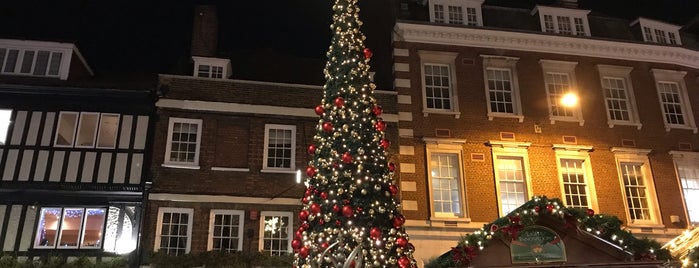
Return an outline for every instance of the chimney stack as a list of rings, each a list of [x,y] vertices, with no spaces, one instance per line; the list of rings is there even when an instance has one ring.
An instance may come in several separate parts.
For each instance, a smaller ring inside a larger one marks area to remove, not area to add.
[[[561,7],[568,8],[576,9],[579,8],[579,5],[577,0],[557,0],[558,3]]]
[[[218,39],[218,24],[217,11],[215,6],[207,5],[199,5],[194,8],[193,30],[192,34],[191,55],[196,56],[213,57],[216,55]]]

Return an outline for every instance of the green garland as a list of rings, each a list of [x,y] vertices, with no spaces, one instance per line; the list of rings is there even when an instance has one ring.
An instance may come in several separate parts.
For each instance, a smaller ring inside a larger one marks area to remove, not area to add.
[[[542,215],[550,215],[559,220],[567,228],[576,228],[596,236],[622,248],[632,253],[637,261],[668,260],[673,259],[668,250],[662,248],[657,241],[645,238],[641,239],[635,237],[628,231],[622,229],[622,222],[619,218],[610,215],[596,214],[591,209],[577,208],[566,208],[558,198],[549,199],[545,196],[535,196],[535,197],[507,215],[498,219],[491,223],[485,224],[483,228],[463,237],[454,248],[434,261],[435,266],[445,267],[462,265],[467,266],[477,256],[479,251],[484,249],[492,239],[506,238],[516,238],[519,231],[528,226],[534,225]],[[695,252],[695,259],[699,257],[699,253]]]

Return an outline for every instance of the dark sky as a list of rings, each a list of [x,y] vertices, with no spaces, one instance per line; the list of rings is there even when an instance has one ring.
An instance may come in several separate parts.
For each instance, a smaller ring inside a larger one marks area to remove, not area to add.
[[[293,59],[306,59],[307,66],[322,66],[330,38],[330,14],[331,0],[277,0],[255,1],[227,0],[0,0],[0,38],[17,38],[54,40],[75,42],[90,64],[98,72],[118,71],[126,72],[178,73],[189,68],[189,47],[191,35],[193,8],[195,4],[214,4],[218,6],[221,33],[219,49],[226,52],[232,58],[248,56],[247,62],[241,64],[233,63],[234,71],[253,68],[246,64],[283,57]],[[582,7],[613,16],[631,19],[641,15],[682,25],[699,13],[699,0],[579,0]],[[394,0],[361,0],[362,14],[365,25],[377,26],[384,34],[392,29],[390,3]],[[390,59],[390,42],[388,35],[378,37],[369,32],[367,44],[384,59]],[[536,3],[550,3],[555,0],[486,0],[486,4],[492,4],[530,8]],[[259,55],[259,61],[253,55]],[[320,78],[320,69],[316,78]]]

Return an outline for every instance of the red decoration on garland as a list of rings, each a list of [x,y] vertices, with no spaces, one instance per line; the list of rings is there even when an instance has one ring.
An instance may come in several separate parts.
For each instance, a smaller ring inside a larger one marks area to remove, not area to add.
[[[328,193],[324,192],[321,192],[320,195],[321,199],[326,200],[328,197]]]
[[[315,203],[310,206],[310,208],[311,212],[315,214],[320,212],[321,208],[319,204]]]
[[[550,204],[549,204],[546,206],[547,212],[552,213],[554,208],[554,205]]]
[[[299,217],[302,221],[306,221],[307,220],[309,216],[309,212],[307,210],[303,210],[299,212]]]
[[[460,247],[453,247],[451,253],[452,251],[452,257],[455,263],[463,265],[468,266],[473,259],[477,256],[477,250],[474,246],[470,246],[464,245]]]
[[[338,98],[335,98],[334,103],[336,107],[340,108],[344,107],[345,103],[345,102],[344,98],[340,97],[336,97]]]
[[[343,223],[339,220],[336,220],[335,222],[336,226],[341,226],[342,224]]]
[[[354,214],[354,210],[350,205],[346,205],[342,208],[342,212],[343,216],[348,217],[352,217]]]
[[[302,244],[301,240],[297,239],[293,239],[291,244],[293,249],[298,249],[300,248]]]
[[[309,203],[308,202],[308,197],[303,197],[302,199],[302,203],[305,204]]]
[[[307,223],[309,222],[303,222],[301,226],[303,229],[304,230],[306,230],[311,226]]]
[[[375,128],[379,131],[384,131],[386,128],[386,123],[382,120],[378,120],[375,125]]]
[[[339,213],[341,211],[341,207],[337,204],[333,205],[333,208],[332,208],[335,213]]]
[[[335,127],[331,124],[333,123],[328,122],[324,122],[322,125],[322,127],[323,131],[328,132],[332,132],[334,128]]]
[[[298,229],[295,233],[295,238],[297,239],[301,239],[303,235],[303,231],[300,229]]]
[[[373,52],[368,48],[364,48],[363,53],[366,59],[370,59],[373,55]]]
[[[373,227],[370,231],[370,237],[374,239],[378,239],[380,238],[382,233],[380,229],[377,227]]]
[[[307,247],[303,247],[299,249],[299,254],[302,258],[306,258],[309,254],[309,249]]]
[[[494,224],[492,225],[491,226],[490,231],[492,232],[496,232],[498,229],[499,228],[498,225]]]
[[[390,141],[386,139],[382,139],[380,142],[380,146],[383,147],[384,150],[388,148],[390,145]]]
[[[308,154],[315,154],[316,150],[317,150],[317,146],[314,144],[310,144],[312,145],[309,145],[307,150]]]
[[[321,245],[321,246],[323,249],[327,249],[329,247],[329,243],[325,242],[324,241]]]
[[[540,212],[540,207],[539,206],[535,206],[534,209],[535,212],[538,213]]]
[[[352,156],[349,152],[345,152],[342,156],[342,160],[343,162],[348,164],[352,162],[353,161]]]
[[[409,268],[411,264],[411,263],[410,259],[406,256],[402,256],[398,261],[400,268]]]
[[[400,246],[401,247],[406,247],[408,244],[408,240],[406,238],[402,237],[398,237],[396,240],[396,245]]]
[[[398,187],[395,185],[390,185],[389,188],[389,192],[393,195],[397,195],[398,191]]]
[[[400,228],[405,222],[405,218],[404,216],[399,214],[399,215],[394,216],[394,217],[392,220],[392,224],[394,228]]]
[[[317,115],[322,115],[324,112],[324,107],[323,109],[322,105],[319,105],[315,107],[314,110]]]
[[[593,209],[587,209],[586,213],[588,217],[593,217],[595,213]]]
[[[388,168],[390,172],[394,172],[396,167],[395,163],[392,162],[388,164]]]
[[[381,115],[383,111],[381,107],[377,105],[373,107],[372,111],[375,116],[379,116]]]
[[[306,170],[306,173],[309,177],[313,177],[316,173],[316,169],[313,167],[312,166],[308,166]]]

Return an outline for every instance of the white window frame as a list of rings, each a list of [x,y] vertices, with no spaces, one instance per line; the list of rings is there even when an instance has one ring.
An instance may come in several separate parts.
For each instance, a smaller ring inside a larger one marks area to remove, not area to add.
[[[121,114],[113,113],[102,113],[99,115],[98,126],[98,132],[97,136],[95,140],[95,148],[102,149],[112,149],[116,147],[118,133],[120,125],[121,119]],[[99,146],[99,140],[103,133],[102,125],[103,119],[106,116],[116,116],[117,123],[114,137],[112,141],[112,146]]]
[[[244,236],[243,237],[244,232],[243,232],[245,220],[245,211],[241,210],[212,209],[210,212],[209,223],[209,229],[207,247],[207,251],[211,251],[215,249],[213,249],[213,242],[215,219],[215,215],[234,215],[239,217],[240,224],[238,232],[238,236],[239,238],[237,247],[238,251],[242,251]]]
[[[231,64],[230,59],[226,59],[209,57],[192,56],[194,63],[193,76],[201,78],[222,79],[227,79],[231,74]],[[213,71],[212,67],[218,67],[222,68],[222,77],[218,78],[212,77]],[[199,76],[199,66],[209,66],[208,76]]]
[[[71,249],[99,249],[104,247],[105,230],[108,220],[109,207],[80,207],[72,206],[68,207],[52,206],[42,207],[37,210],[40,221],[42,209],[60,209],[62,213],[58,216],[58,220],[56,228],[55,243],[53,246],[43,246],[37,244],[37,236],[40,232],[42,226],[36,223],[34,235],[32,238],[32,248],[37,249],[54,249],[58,250]],[[61,246],[60,244],[63,233],[63,221],[66,215],[66,210],[82,210],[82,215],[80,225],[80,229],[78,229],[78,242],[76,246]],[[85,235],[85,229],[87,224],[88,210],[103,210],[104,214],[104,218],[102,223],[100,244],[97,246],[83,246]]]
[[[78,123],[75,132],[74,144],[74,148],[94,148],[96,144],[97,140],[97,135],[101,117],[100,118],[100,113],[94,112],[80,112]],[[81,136],[80,137],[80,132],[84,122],[83,121],[86,116],[91,116],[89,115],[94,115],[96,118],[96,122],[91,139],[92,139],[92,144],[86,145],[81,145],[77,144]]]
[[[583,126],[585,122],[583,118],[581,109],[583,97],[579,94],[582,92],[578,89],[575,68],[579,62],[574,62],[550,60],[542,60],[539,61],[543,71],[543,80],[548,104],[550,124],[554,124],[558,121],[573,122],[577,122],[581,126]],[[546,77],[548,73],[555,74],[567,74],[570,85],[569,93],[571,92],[578,96],[578,102],[576,106],[571,108],[574,116],[553,116],[552,105],[555,102],[560,100],[552,100]]]
[[[461,7],[463,15],[463,20],[462,25],[468,25],[468,15],[467,8],[474,8],[476,11],[477,25],[472,26],[483,26],[483,19],[481,6],[485,0],[429,0],[429,5],[430,22],[435,22],[435,14],[434,5],[442,5],[444,13],[444,23],[451,24],[456,24],[449,21],[449,6]]]
[[[565,144],[554,144],[553,146],[556,156],[556,163],[558,172],[558,176],[561,188],[561,198],[566,206],[570,206],[567,202],[565,187],[565,183],[563,181],[563,168],[561,165],[561,160],[566,159],[583,161],[583,168],[584,174],[586,195],[588,207],[596,211],[600,210],[599,209],[596,195],[596,191],[589,153],[593,150],[592,146]]]
[[[616,166],[620,185],[621,195],[625,208],[625,212],[628,225],[634,227],[665,227],[662,224],[662,218],[658,204],[658,202],[653,175],[648,156],[651,151],[650,149],[643,149],[623,147],[612,147],[610,152],[614,153]],[[631,219],[625,188],[624,177],[623,179],[621,164],[623,163],[636,163],[642,165],[641,169],[644,180],[644,185],[646,189],[647,202],[649,207],[650,220],[635,220]]]
[[[671,24],[655,20],[653,20],[646,18],[640,17],[629,24],[630,26],[639,25],[642,34],[640,35],[643,37],[643,41],[650,42],[667,45],[682,45],[680,36],[679,31],[681,28],[681,26]],[[663,31],[664,37],[665,42],[660,42],[656,36],[656,31]],[[674,34],[676,44],[671,44],[671,33]],[[650,29],[650,35],[646,35],[646,28]]]
[[[285,217],[285,216],[289,218],[289,222],[287,225],[288,230],[287,231],[288,236],[287,239],[288,244],[287,247],[289,253],[293,252],[291,246],[291,242],[293,239],[293,213],[288,211],[262,211],[260,214],[260,219],[259,238],[258,245],[259,243],[258,251],[265,252],[264,246],[265,216],[276,216]]]
[[[69,148],[74,146],[78,130],[77,128],[80,120],[80,113],[78,112],[66,111],[62,111],[59,113],[58,122],[56,128],[54,140],[53,145],[54,143],[54,147],[58,147]],[[61,118],[65,115],[69,115],[67,114],[71,114],[76,116],[75,124],[72,126],[73,132],[73,134],[70,140],[70,144],[66,145],[61,145],[57,144],[58,139],[59,135],[59,131],[61,126]]]
[[[194,212],[193,208],[164,207],[159,207],[158,209],[157,222],[154,245],[154,250],[155,252],[159,251],[160,247],[162,233],[162,229],[163,219],[164,213],[170,213],[189,214],[189,220],[187,224],[187,241],[186,245],[185,254],[190,252],[191,250],[192,235],[193,217]]]
[[[494,117],[512,118],[516,118],[520,124],[524,119],[521,102],[521,98],[518,80],[518,75],[516,65],[519,59],[516,57],[512,57],[488,55],[480,55],[483,59],[483,67],[487,112],[488,120],[492,121]],[[513,113],[492,112],[491,105],[490,92],[488,82],[488,69],[498,70],[508,70],[510,74],[510,80],[512,92],[512,97]]]
[[[501,195],[500,179],[497,170],[498,163],[500,157],[516,158],[520,158],[522,161],[526,192],[523,204],[531,199],[533,195],[531,181],[531,176],[530,165],[528,155],[528,149],[532,143],[524,142],[496,141],[492,140],[487,143],[490,145],[492,153],[493,167],[497,200],[498,204],[498,213],[500,217],[508,215],[503,210]]]
[[[295,173],[296,140],[296,125],[267,124],[266,123],[265,127],[264,143],[263,152],[263,164],[261,172],[274,173]],[[268,167],[268,159],[269,135],[271,129],[286,130],[291,130],[291,152],[290,167],[288,168]]]
[[[609,128],[612,128],[617,125],[635,126],[639,131],[642,127],[640,120],[631,78],[630,74],[633,69],[633,67],[609,65],[596,65],[600,78],[600,86],[604,100],[604,104],[606,109],[607,121]],[[615,120],[611,118],[609,104],[607,100],[607,93],[604,87],[604,79],[618,79],[623,80],[625,87],[626,99],[628,108],[629,120]]]
[[[687,88],[684,78],[687,73],[684,71],[657,69],[651,69],[651,73],[653,74],[655,81],[655,85],[662,117],[666,131],[668,132],[672,129],[681,129],[692,130],[695,135],[698,131],[694,118],[693,112],[692,111],[690,99],[688,95]],[[659,83],[673,83],[677,84],[680,96],[682,115],[685,122],[684,124],[672,124],[667,121],[661,95],[660,89],[658,86]]]
[[[470,217],[468,211],[466,180],[464,174],[463,145],[467,140],[455,139],[431,138],[422,138],[426,145],[426,167],[428,179],[429,195],[430,199],[429,204],[431,213],[430,220],[445,220],[452,221],[454,220],[470,222]],[[432,175],[430,171],[431,169],[432,154],[438,153],[451,154],[456,154],[458,163],[459,177],[458,185],[459,189],[459,201],[461,210],[459,214],[443,213],[436,213],[434,204]]]
[[[179,168],[196,169],[200,169],[199,163],[199,159],[201,147],[202,126],[203,120],[201,119],[182,118],[174,117],[169,117],[168,133],[166,142],[166,146],[164,162],[162,166],[167,167]],[[173,129],[175,123],[198,124],[196,147],[194,161],[192,162],[171,161],[170,157],[172,142]]]
[[[9,127],[10,127],[13,110],[11,109],[0,108],[0,145],[4,145],[7,144],[7,139],[9,132]]]
[[[547,32],[544,16],[549,15],[552,19],[554,32],[560,34],[559,17],[568,17],[570,22],[571,29],[571,33],[565,35],[574,36],[591,36],[588,17],[590,10],[574,9],[538,5],[532,10],[531,14],[533,15],[538,13],[540,25],[543,32]],[[576,18],[582,19],[584,30],[584,32],[578,32],[575,21]]]
[[[0,49],[5,49],[4,54],[0,63],[0,74],[25,76],[44,77],[61,78],[65,69],[66,55],[71,55],[64,50],[60,50],[44,48],[34,48],[20,47],[4,46],[0,43]],[[37,61],[39,52],[47,52],[49,53],[46,65],[46,70],[41,74],[33,74],[37,65]],[[10,50],[17,50],[18,53],[14,69],[5,71],[5,63]],[[24,63],[24,59],[27,52],[34,52],[29,72],[21,72],[21,68]],[[60,62],[58,62],[58,70],[56,74],[51,74],[50,69],[54,54],[61,54]]]
[[[422,93],[423,114],[426,118],[430,114],[439,114],[452,115],[458,119],[460,115],[458,104],[458,90],[455,66],[455,60],[459,53],[452,52],[432,51],[426,51],[420,50],[418,53],[420,57],[420,61]],[[451,109],[439,109],[427,108],[427,97],[425,75],[425,65],[445,65],[449,67],[450,77],[450,103]]]
[[[692,204],[697,206],[697,215],[691,215],[689,212],[688,204],[685,194],[682,182],[680,177],[679,170],[680,166],[687,166],[695,169],[699,169],[699,152],[675,151],[670,151],[669,153],[672,157],[675,165],[675,169],[677,173],[677,181],[682,199],[685,213],[685,218],[689,224],[695,225],[695,226],[699,225],[699,204]],[[691,217],[694,216],[695,218]]]

